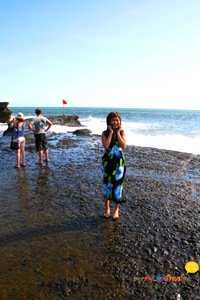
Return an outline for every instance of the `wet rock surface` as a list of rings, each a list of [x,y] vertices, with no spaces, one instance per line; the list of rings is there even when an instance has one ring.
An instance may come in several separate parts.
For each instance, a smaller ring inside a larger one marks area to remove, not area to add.
[[[92,132],[88,129],[78,129],[74,131],[73,132],[74,135],[83,136],[92,136]]]
[[[102,218],[103,214],[101,159],[103,152],[99,137],[85,139],[81,137],[77,139],[59,140],[56,145],[50,145],[50,163],[39,166],[34,163],[38,158],[36,152],[27,150],[27,167],[14,170],[15,158],[14,152],[0,150],[1,176],[0,186],[1,196],[0,201],[1,205],[0,220],[1,231],[0,236],[0,299],[125,299],[145,300],[176,299],[197,300],[200,294],[200,280],[199,271],[193,274],[186,274],[185,263],[194,260],[200,264],[200,170],[200,156],[190,154],[151,148],[128,147],[125,153],[127,164],[127,172],[124,190],[124,203],[121,207],[119,221]]]

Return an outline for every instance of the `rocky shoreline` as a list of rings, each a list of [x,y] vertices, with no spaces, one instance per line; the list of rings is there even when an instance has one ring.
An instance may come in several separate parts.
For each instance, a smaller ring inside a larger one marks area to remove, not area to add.
[[[200,264],[200,167],[200,156],[186,153],[148,148],[128,146],[125,155],[127,162],[127,173],[124,191],[125,203],[121,206],[120,219],[114,222],[110,219],[106,220],[102,218],[104,205],[102,198],[101,158],[103,151],[99,137],[88,136],[88,137],[69,138],[54,145],[50,143],[50,162],[41,166],[35,165],[37,157],[33,149],[27,150],[27,166],[18,170],[13,169],[15,157],[13,152],[0,150],[1,176],[0,188],[1,192],[0,232],[0,262],[1,266],[0,281],[0,299],[89,299],[156,300],[175,299],[200,300],[200,280],[199,271],[193,274],[186,274],[185,263],[193,260]]]
[[[48,116],[49,120],[54,124],[52,125],[66,126],[72,128],[71,131],[68,131],[68,134],[71,134],[75,136],[92,136],[92,134],[90,130],[86,128],[80,123],[79,118],[77,115],[60,115],[58,116]],[[26,124],[25,133],[26,145],[26,149],[30,149],[34,150],[35,148],[35,141],[33,133],[28,129],[28,124],[34,119],[32,118],[28,118],[24,120]],[[8,127],[3,133],[2,137],[0,137],[0,149],[5,150],[9,150],[9,147],[11,138],[13,131],[14,130],[9,127],[10,122],[7,123]],[[59,134],[57,134],[53,131],[47,133],[49,139],[55,142],[56,143],[58,143],[59,139]],[[57,146],[60,147],[60,144]],[[64,141],[66,142],[66,138]]]

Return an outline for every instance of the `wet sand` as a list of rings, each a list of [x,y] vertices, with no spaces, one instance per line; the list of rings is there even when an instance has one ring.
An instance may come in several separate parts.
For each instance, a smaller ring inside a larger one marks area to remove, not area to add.
[[[121,206],[120,219],[116,221],[102,219],[104,206],[102,195],[101,157],[103,152],[99,138],[80,138],[76,141],[66,141],[50,147],[50,163],[36,166],[37,154],[31,150],[27,150],[27,168],[14,169],[15,161],[15,152],[0,150],[0,190],[1,196],[0,225],[1,229],[0,238],[0,299],[52,299],[92,299],[133,299],[137,300],[178,299],[196,300],[200,299],[200,280],[199,271],[193,274],[187,274],[184,267],[188,261],[193,260],[200,264],[200,156],[152,148],[128,147],[125,153],[127,164],[127,173],[124,191],[125,203]],[[172,278],[168,282],[163,279],[169,274]]]

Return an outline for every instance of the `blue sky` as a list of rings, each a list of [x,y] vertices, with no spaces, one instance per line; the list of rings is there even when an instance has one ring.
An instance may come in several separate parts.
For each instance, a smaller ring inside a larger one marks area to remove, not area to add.
[[[195,0],[0,0],[0,101],[9,101],[11,106],[61,106],[63,98],[67,100],[69,106],[141,107],[150,108],[167,108],[200,109],[200,91],[199,87],[200,69],[200,0]]]

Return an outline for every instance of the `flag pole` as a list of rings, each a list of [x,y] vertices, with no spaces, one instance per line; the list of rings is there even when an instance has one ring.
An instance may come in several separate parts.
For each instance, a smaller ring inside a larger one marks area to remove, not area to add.
[[[64,114],[64,105],[68,103],[67,102],[65,99],[62,99],[63,107],[63,116]]]

